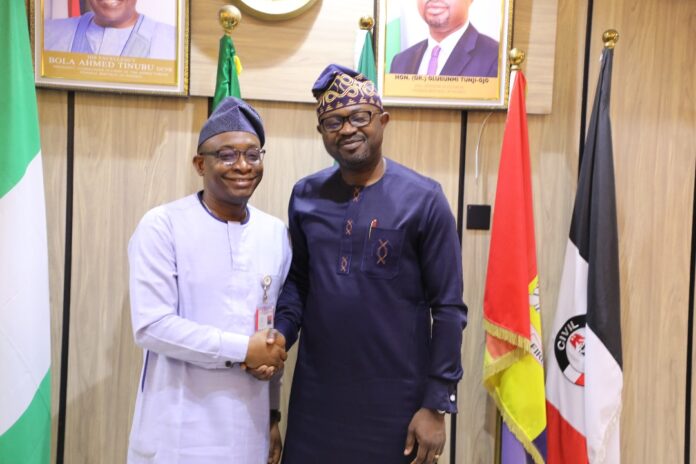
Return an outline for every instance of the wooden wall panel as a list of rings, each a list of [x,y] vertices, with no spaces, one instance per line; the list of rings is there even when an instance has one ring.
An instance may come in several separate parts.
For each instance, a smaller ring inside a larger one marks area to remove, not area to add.
[[[555,307],[576,184],[583,62],[581,50],[584,37],[586,5],[569,0],[559,0],[558,5],[558,28],[564,32],[558,35],[556,47],[564,52],[557,54],[552,106],[554,111],[549,115],[528,115],[528,123],[534,202],[535,227],[544,343],[547,341]],[[469,326],[466,330],[462,355],[465,373],[459,388],[459,411],[457,429],[457,463],[491,463],[495,459],[496,409],[482,385],[483,357],[485,340],[482,322],[483,300],[489,247],[490,231],[463,230],[463,248],[465,301],[469,307]],[[501,145],[506,113],[493,113],[483,126],[488,113],[472,112],[468,114],[464,198],[465,207],[469,204],[494,204]],[[479,143],[479,173],[476,179],[476,149]],[[528,81],[528,95],[535,91],[533,82]],[[523,66],[526,70],[535,62],[531,61]],[[513,41],[517,43],[517,29]]]
[[[458,387],[457,444],[456,456],[457,462],[470,463],[493,463],[496,425],[495,405],[489,400],[482,384],[484,337],[482,319],[482,307],[490,231],[471,231],[464,229],[462,240],[462,251],[464,271],[464,300],[469,310],[468,325],[464,333],[464,340],[462,350],[462,361],[464,369],[464,376]],[[479,148],[479,178],[475,174],[475,154],[479,130],[488,113],[470,113],[467,118],[467,137],[464,192],[465,209],[468,204],[492,204],[495,193],[495,188],[505,114],[501,113],[491,115],[484,129]]]
[[[622,462],[629,463],[683,462],[684,456],[686,358],[692,211],[696,152],[693,142],[696,137],[696,82],[693,77],[693,50],[689,45],[693,38],[696,2],[675,0],[669,1],[646,0],[638,4],[625,0],[594,4],[590,80],[596,83],[603,30],[616,28],[621,35],[614,53],[613,82],[611,104],[619,234],[623,339],[624,383],[622,426]],[[594,83],[589,97],[594,96]]]
[[[151,207],[180,197],[199,189],[200,181],[190,162],[197,139],[196,134],[207,114],[207,99],[178,99],[155,97],[91,94],[76,94],[75,111],[75,180],[72,294],[65,463],[124,463],[128,437],[142,359],[141,351],[134,345],[130,321],[127,276],[127,242],[140,218]]]
[[[512,46],[523,50],[526,55],[526,76],[529,83],[529,89],[527,95],[527,111],[531,114],[550,114],[552,109],[554,78],[554,64],[556,47],[557,11],[559,0],[514,0],[514,29]]]
[[[49,263],[50,304],[51,314],[51,462],[55,462],[61,362],[61,347],[63,311],[65,220],[67,149],[67,93],[62,91],[38,90],[37,94],[46,203],[46,211]]]
[[[460,149],[461,111],[405,108],[387,108],[391,118],[384,134],[383,155],[436,180],[440,183],[452,209],[453,215],[457,216],[457,204],[459,173]]]
[[[245,69],[239,78],[244,98],[281,101],[314,102],[310,90],[315,78],[326,65],[333,62],[353,66],[356,34],[359,30],[358,21],[361,16],[373,14],[373,2],[369,0],[326,0],[318,2],[300,16],[284,21],[262,21],[244,13],[241,23],[233,33],[233,41]],[[191,3],[191,56],[190,95],[212,96],[214,91],[219,43],[222,32],[218,22],[217,13],[220,7],[229,3],[221,0],[198,0]]]

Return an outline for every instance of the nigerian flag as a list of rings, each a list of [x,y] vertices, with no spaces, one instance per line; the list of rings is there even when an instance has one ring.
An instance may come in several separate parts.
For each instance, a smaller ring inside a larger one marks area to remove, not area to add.
[[[236,52],[231,36],[225,33],[220,40],[216,84],[212,110],[214,110],[223,99],[233,96],[241,99],[241,94],[239,80],[239,75],[242,70],[241,62]]]
[[[2,0],[0,5],[0,70],[0,138],[3,142],[0,154],[0,463],[15,464],[49,463],[50,438],[50,335],[46,222],[37,110],[28,28],[24,0]]]
[[[361,73],[370,80],[377,85],[377,75],[375,59],[373,48],[373,41],[372,32],[368,30],[363,31],[364,33],[364,38],[357,65],[356,67],[357,71]]]

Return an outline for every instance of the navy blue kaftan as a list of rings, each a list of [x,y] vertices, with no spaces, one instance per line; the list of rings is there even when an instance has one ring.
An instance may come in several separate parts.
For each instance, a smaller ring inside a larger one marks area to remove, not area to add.
[[[289,225],[293,246],[293,258],[290,274],[278,302],[275,324],[292,346],[301,330],[298,357],[293,380],[283,464],[341,463],[384,464],[405,462],[403,454],[408,423],[420,407],[456,412],[456,384],[462,375],[460,348],[467,312],[463,300],[461,253],[454,219],[439,184],[395,162],[387,161],[385,174],[377,183],[363,188],[346,185],[337,167],[329,168],[296,183],[289,206]]]

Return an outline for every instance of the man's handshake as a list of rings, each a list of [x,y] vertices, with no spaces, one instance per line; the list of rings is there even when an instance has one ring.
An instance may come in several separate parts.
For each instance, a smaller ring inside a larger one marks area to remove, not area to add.
[[[273,328],[255,332],[250,338],[246,357],[242,367],[259,380],[268,380],[277,372],[283,368],[284,362],[287,358],[287,354],[285,350],[285,339],[283,335]]]

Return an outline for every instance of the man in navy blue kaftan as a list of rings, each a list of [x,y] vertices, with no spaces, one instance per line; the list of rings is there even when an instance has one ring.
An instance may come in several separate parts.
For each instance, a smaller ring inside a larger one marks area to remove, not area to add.
[[[382,136],[389,119],[371,81],[352,70],[332,64],[324,70],[312,89],[318,100],[318,128],[328,152],[338,164],[301,180],[294,187],[289,207],[289,225],[293,247],[291,271],[277,305],[276,326],[291,347],[301,333],[297,363],[293,380],[283,464],[342,463],[379,464],[402,463],[435,463],[444,449],[445,435],[444,414],[456,412],[456,386],[462,375],[460,348],[468,310],[463,302],[461,253],[453,214],[438,183],[382,156]]]

